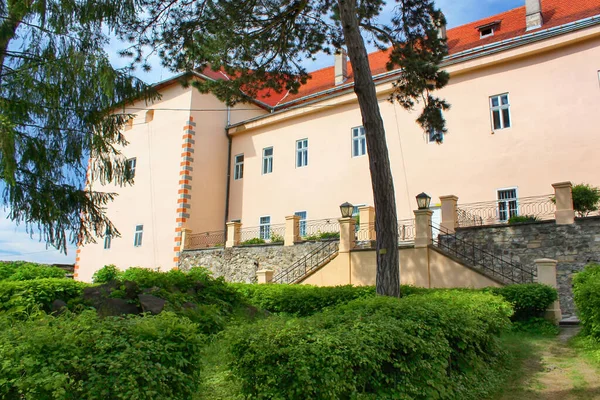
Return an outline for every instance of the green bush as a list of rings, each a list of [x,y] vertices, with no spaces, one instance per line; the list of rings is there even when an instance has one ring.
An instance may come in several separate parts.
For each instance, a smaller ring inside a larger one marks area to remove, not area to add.
[[[270,242],[273,243],[284,243],[284,237],[272,231],[271,230],[271,235]]]
[[[419,399],[449,398],[474,399],[483,397],[491,385],[491,368],[503,356],[495,337],[508,327],[511,307],[499,297],[484,293],[436,292],[421,296],[411,296],[401,299],[382,297],[356,300],[344,305],[307,318],[289,319],[273,317],[230,333],[232,374],[240,381],[243,395],[250,398],[307,399],[374,398]]]
[[[99,319],[92,311],[86,311],[79,315],[67,314],[57,317],[46,316],[11,325],[6,320],[0,319],[0,394],[2,399],[149,399],[190,399],[197,389],[200,366],[200,349],[203,338],[196,333],[197,327],[186,318],[180,318],[170,312],[155,316]]]
[[[81,282],[67,279],[49,278],[24,281],[4,281],[0,282],[0,311],[9,311],[13,313],[26,312],[35,309],[41,309],[48,312],[53,301],[58,299],[68,302],[76,302],[80,301],[83,290],[88,284]]]
[[[514,314],[512,319],[515,321],[524,321],[533,318],[538,318],[543,316],[545,311],[558,297],[557,290],[547,285],[533,283],[535,284],[517,284],[496,288],[489,288],[485,290],[501,296],[514,306]]]
[[[516,224],[534,222],[540,221],[539,220],[536,216],[530,215],[514,215],[509,218],[508,223],[511,224]]]
[[[572,187],[573,206],[578,215],[582,217],[587,216],[590,212],[599,210],[600,200],[600,189],[587,184],[578,184]]]
[[[266,242],[264,239],[260,238],[251,238],[253,239],[249,239],[240,243],[240,245],[256,245],[265,244]]]
[[[315,241],[326,240],[339,239],[341,233],[337,232],[324,232],[318,231],[316,234],[304,236],[302,239],[306,241]]]
[[[600,264],[588,264],[584,270],[576,274],[573,279],[573,288],[574,300],[577,308],[577,312],[585,333],[594,337],[600,340]]]
[[[112,265],[106,265],[102,268],[98,270],[93,274],[92,281],[95,283],[104,283],[115,280],[119,279],[121,272],[116,266],[111,264]]]
[[[63,269],[48,265],[27,262],[19,261],[14,262],[0,262],[0,281],[20,281],[50,278],[65,278],[66,273]]]

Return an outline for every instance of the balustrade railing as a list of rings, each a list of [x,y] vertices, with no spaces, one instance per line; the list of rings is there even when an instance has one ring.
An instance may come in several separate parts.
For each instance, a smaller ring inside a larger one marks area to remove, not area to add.
[[[340,235],[340,226],[337,218],[329,218],[327,219],[300,221],[300,236],[302,240],[316,241],[338,239]]]
[[[226,235],[225,231],[214,231],[212,232],[206,232],[186,235],[186,242],[184,248],[187,250],[194,250],[206,248],[223,247],[225,243],[226,239]]]
[[[356,234],[356,240],[358,241],[362,241],[375,240],[376,235],[375,234],[375,224],[373,223],[366,224],[357,224],[356,227],[357,227]]]
[[[403,220],[398,220],[398,240],[399,244],[401,244],[414,241],[415,237],[415,223],[414,219],[407,219]]]
[[[482,202],[466,204],[461,204],[457,207],[458,223],[458,227],[464,227],[488,225],[508,223],[511,218],[516,216],[525,217],[519,222],[524,222],[527,216],[532,221],[554,219],[556,207],[553,201],[553,195],[544,195],[542,196],[536,196],[519,198],[512,200],[505,200]]]
[[[535,281],[536,271],[534,268],[526,268],[510,258],[503,255],[497,255],[492,252],[477,246],[472,242],[467,241],[450,232],[444,228],[432,223],[431,226],[433,234],[433,245],[446,252],[462,260],[471,266],[482,271],[486,274],[501,281],[506,284],[519,283],[532,283]]]
[[[272,224],[270,225],[266,225],[255,227],[241,228],[239,231],[240,243],[241,245],[271,243],[283,243],[285,235],[285,224]]]

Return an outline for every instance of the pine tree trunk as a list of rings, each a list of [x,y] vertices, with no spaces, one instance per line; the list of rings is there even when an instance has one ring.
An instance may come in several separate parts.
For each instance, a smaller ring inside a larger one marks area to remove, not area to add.
[[[358,18],[356,12],[356,0],[338,0],[341,22],[348,54],[352,66],[354,77],[354,90],[357,96],[366,136],[367,147],[376,214],[377,260],[376,291],[381,295],[400,297],[400,290],[399,255],[398,244],[398,224],[397,219],[394,187],[383,122],[378,104],[376,92],[370,69],[367,51],[360,31]]]

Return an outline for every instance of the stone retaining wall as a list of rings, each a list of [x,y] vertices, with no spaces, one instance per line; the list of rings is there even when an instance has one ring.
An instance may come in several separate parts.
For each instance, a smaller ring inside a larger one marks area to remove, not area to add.
[[[185,271],[195,266],[202,266],[211,270],[216,277],[222,276],[229,282],[251,282],[255,279],[257,270],[262,269],[273,270],[275,275],[282,269],[290,266],[297,260],[319,248],[324,243],[318,242],[305,242],[290,246],[283,246],[282,244],[270,245],[242,246],[230,248],[218,248],[186,251],[182,252],[178,265],[180,269]]]
[[[547,221],[514,225],[504,225],[462,228],[457,229],[457,236],[475,244],[489,251],[508,257],[526,267],[533,267],[535,258],[549,258],[558,260],[557,271],[557,278],[561,307],[563,315],[573,315],[575,311],[572,292],[572,277],[574,273],[581,271],[586,264],[593,261],[600,261],[600,217],[589,217],[585,218],[577,218],[573,225],[556,225],[554,221]]]

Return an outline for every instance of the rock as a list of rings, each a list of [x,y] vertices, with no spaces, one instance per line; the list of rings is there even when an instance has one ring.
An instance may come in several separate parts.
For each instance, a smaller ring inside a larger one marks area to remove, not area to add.
[[[117,281],[111,281],[104,284],[97,286],[88,287],[84,288],[83,293],[83,298],[85,303],[94,307],[99,308],[109,296],[111,292],[119,287],[120,283]]]
[[[166,302],[165,300],[152,295],[146,294],[141,294],[138,296],[143,312],[149,312],[154,315],[156,315],[163,311]]]
[[[62,300],[58,299],[55,299],[51,306],[51,313],[57,315],[59,315],[63,313],[67,310],[67,303]]]
[[[134,304],[128,303],[126,300],[117,298],[109,298],[104,300],[98,310],[98,314],[102,317],[113,316],[117,316],[131,314],[139,314],[139,308]]]
[[[195,309],[197,308],[197,304],[190,302],[186,302],[182,304],[182,307],[185,309]]]
[[[148,288],[143,289],[142,292],[144,294],[149,294],[154,293],[160,290],[160,288],[155,286],[154,287]]]
[[[125,288],[125,298],[133,300],[137,298],[137,294],[139,293],[139,288],[136,282],[130,281],[125,281],[123,284]]]

